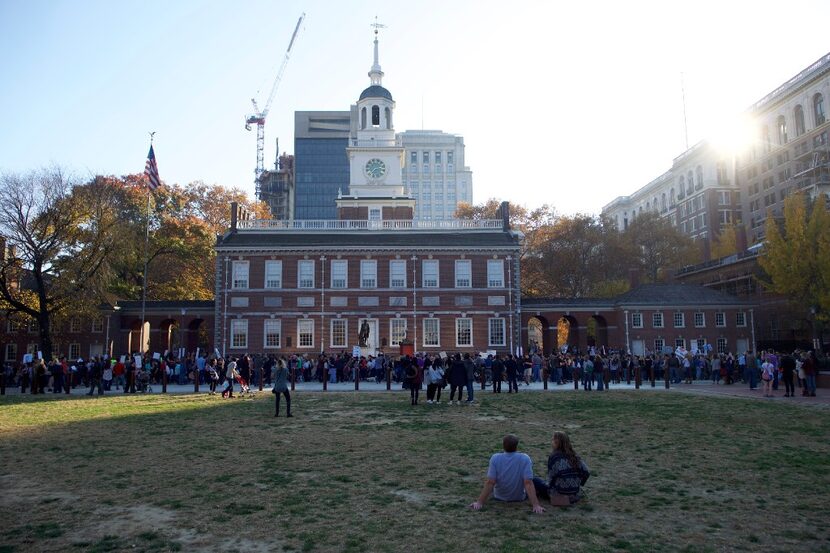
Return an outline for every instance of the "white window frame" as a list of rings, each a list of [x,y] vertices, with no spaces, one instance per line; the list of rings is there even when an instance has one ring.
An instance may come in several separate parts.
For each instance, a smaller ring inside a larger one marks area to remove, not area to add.
[[[315,321],[312,319],[297,319],[297,347],[300,348],[307,349],[314,348],[314,326]],[[303,334],[307,335],[310,334],[310,343],[303,345]]]
[[[465,259],[455,260],[455,288],[472,288],[472,264],[471,260]]]
[[[652,315],[652,328],[664,328],[664,317],[662,312],[653,312]],[[659,323],[657,322],[659,318]]]
[[[441,338],[440,331],[440,319],[433,317],[427,317],[422,319],[423,341],[423,347],[440,347]],[[432,335],[433,330],[427,328],[428,324],[432,324],[434,321],[435,328],[434,333],[435,339],[434,343],[427,341],[428,337]]]
[[[5,347],[4,353],[6,362],[13,362],[17,361],[17,353],[18,349],[16,343],[7,343]]]
[[[722,354],[729,353],[728,346],[728,342],[726,338],[721,337],[717,338],[716,347],[717,353]]]
[[[488,318],[488,346],[506,346],[506,320],[501,317],[496,318]],[[500,341],[494,340],[494,334],[496,337],[500,331],[501,339]],[[499,325],[500,329],[494,326],[494,324]]]
[[[81,344],[76,342],[68,344],[68,350],[67,354],[70,360],[76,360],[81,357]]]
[[[72,317],[70,320],[70,325],[69,332],[72,333],[80,333],[81,331],[81,321],[79,317]]]
[[[473,331],[472,318],[466,317],[460,317],[455,319],[456,347],[472,347],[473,343]],[[468,326],[469,338],[469,343],[465,343],[459,340],[462,331],[464,330],[461,326]]]
[[[402,341],[408,336],[408,320],[405,318],[391,318],[389,322],[389,334],[390,338],[389,340],[390,346],[399,346]],[[401,336],[401,330],[403,333]]]
[[[632,324],[632,328],[643,328],[643,314],[639,312],[631,313],[632,318],[631,320]]]
[[[366,259],[360,261],[360,289],[372,289],[377,288],[377,260],[364,260]]]
[[[247,319],[232,319],[230,322],[230,349],[247,349],[248,345],[248,332],[249,328]],[[238,337],[244,337],[244,343],[241,339],[238,343],[236,339]]]
[[[746,313],[742,311],[740,311],[736,313],[736,327],[742,328],[747,326],[747,320]]]
[[[491,259],[487,261],[487,284],[488,288],[505,288],[504,269],[504,260],[500,259]]]
[[[265,319],[263,325],[263,347],[266,349],[277,349],[281,348],[282,338],[281,319]],[[277,337],[276,344],[269,344],[269,334],[271,335],[276,334]],[[274,328],[276,328],[276,332],[274,332]]]
[[[304,289],[313,289],[315,286],[315,260],[298,260],[297,271],[297,288]],[[308,278],[303,279],[304,276],[308,277],[309,268],[310,266],[310,279]]]
[[[717,312],[715,315],[715,326],[718,328],[722,328],[726,327],[726,313],[724,312]]]
[[[676,338],[675,340],[675,344],[674,345],[676,350],[679,346],[685,349],[686,341],[684,338]]]
[[[102,317],[93,317],[91,321],[91,332],[98,334],[104,333],[104,321]]]
[[[407,269],[405,260],[390,260],[389,265],[389,287],[395,289],[402,289],[407,287]]]
[[[249,289],[250,267],[250,261],[244,261],[236,260],[232,262],[232,289]]]
[[[673,317],[674,328],[685,328],[685,313],[681,312],[674,312]]]
[[[33,318],[28,320],[27,327],[27,331],[30,333],[39,333],[39,324],[37,319]],[[94,328],[94,323],[95,319],[93,319],[93,330]],[[102,330],[98,332],[104,332]]]
[[[334,318],[330,320],[330,348],[348,348],[348,323],[347,319],[341,318]],[[342,343],[335,340],[337,336],[340,332],[335,330],[335,326],[342,326]]]
[[[265,260],[264,281],[264,289],[281,289],[283,280],[282,277],[282,260]]]
[[[705,354],[706,348],[706,339],[704,338],[699,338],[696,340],[696,344],[699,352],[704,352]]]
[[[662,353],[663,347],[665,347],[665,340],[661,338],[656,338],[654,341],[654,349],[655,353]]]
[[[348,288],[348,260],[332,260],[331,265],[331,278],[330,287],[333,289],[344,289]]]
[[[440,284],[440,267],[439,260],[423,260],[422,265],[422,288],[438,288]],[[432,269],[427,269],[427,267],[434,267],[434,280],[431,278],[427,281],[428,276],[433,278]]]
[[[705,320],[705,313],[703,312],[696,312],[694,315],[694,326],[697,328],[705,328],[706,325]]]

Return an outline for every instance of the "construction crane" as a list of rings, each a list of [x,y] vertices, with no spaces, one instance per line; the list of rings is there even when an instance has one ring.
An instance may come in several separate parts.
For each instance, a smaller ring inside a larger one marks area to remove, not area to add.
[[[264,170],[264,128],[266,119],[286,67],[289,60],[292,48],[306,13],[302,13],[298,20],[284,57],[271,88],[269,95],[263,109],[261,111],[255,98],[251,99],[255,113],[246,117],[245,122],[245,129],[250,131],[253,124],[257,125],[257,160],[255,172],[256,195],[258,199],[260,195],[260,176]]]

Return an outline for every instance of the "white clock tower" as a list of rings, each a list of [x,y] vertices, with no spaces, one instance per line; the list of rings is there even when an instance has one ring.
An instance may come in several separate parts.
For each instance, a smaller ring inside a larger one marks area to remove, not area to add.
[[[390,92],[382,86],[383,72],[380,67],[378,55],[378,30],[382,25],[374,23],[374,62],[369,73],[370,85],[360,94],[356,108],[357,120],[347,150],[350,163],[350,195],[338,197],[337,204],[341,219],[367,217],[374,220],[411,218],[415,202],[404,190],[402,171],[404,159],[404,149],[396,138],[393,122],[395,103]]]

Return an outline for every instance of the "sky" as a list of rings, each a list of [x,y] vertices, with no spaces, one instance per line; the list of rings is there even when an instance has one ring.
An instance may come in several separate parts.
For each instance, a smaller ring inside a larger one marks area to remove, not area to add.
[[[494,198],[533,207],[547,202],[561,214],[597,213],[616,196],[630,194],[665,171],[688,144],[723,134],[744,109],[830,51],[830,42],[818,23],[828,18],[827,1],[791,0],[785,5],[768,0],[587,2],[452,0],[253,1],[127,0],[0,0],[0,168],[0,172],[23,172],[57,164],[84,179],[97,174],[120,175],[142,172],[152,130],[160,174],[165,182],[183,184],[198,180],[244,189],[252,195],[256,152],[256,132],[243,129],[254,96],[263,105],[300,14],[307,13],[266,123],[265,165],[273,166],[277,137],[282,151],[293,153],[294,110],[347,110],[369,83],[374,17],[387,26],[380,34],[380,61],[388,88],[396,100],[395,130],[436,129],[464,136],[467,164],[473,171],[474,203]]]

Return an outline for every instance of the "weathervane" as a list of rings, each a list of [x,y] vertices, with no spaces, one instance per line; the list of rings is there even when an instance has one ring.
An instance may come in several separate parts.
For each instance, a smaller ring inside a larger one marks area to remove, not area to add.
[[[151,141],[151,145],[152,145],[154,137],[154,136],[156,133],[156,131],[153,131],[148,133],[150,135]]]
[[[374,28],[374,33],[377,37],[378,34],[378,30],[382,28],[386,28],[387,26],[383,24],[380,24],[377,20],[377,16],[375,16],[375,22],[370,24],[371,25],[369,26]]]

